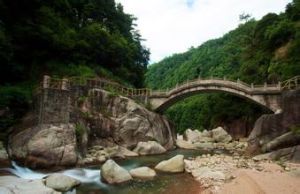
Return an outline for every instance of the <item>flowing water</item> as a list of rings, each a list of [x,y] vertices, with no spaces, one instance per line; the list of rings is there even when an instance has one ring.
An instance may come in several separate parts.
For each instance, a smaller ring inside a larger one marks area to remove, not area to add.
[[[158,173],[158,176],[151,180],[141,181],[143,180],[134,180],[126,183],[115,185],[110,185],[101,181],[100,174],[100,165],[98,166],[94,166],[83,168],[77,168],[61,171],[60,173],[64,174],[79,180],[82,182],[81,186],[70,193],[85,194],[109,194],[107,193],[116,194],[182,194],[186,193],[188,194],[199,193],[200,189],[200,184],[194,180],[190,174],[186,173],[171,174],[163,173]],[[129,158],[124,160],[115,160],[119,165],[128,170],[138,167],[144,166],[153,167],[162,160],[168,159],[178,154],[183,154],[187,158],[201,155],[205,152],[194,150],[185,150],[177,149],[162,155],[142,156]],[[43,173],[31,170],[27,168],[18,166],[14,161],[12,164],[13,168],[0,169],[0,170],[9,172],[19,177],[26,179],[40,179],[52,173]]]

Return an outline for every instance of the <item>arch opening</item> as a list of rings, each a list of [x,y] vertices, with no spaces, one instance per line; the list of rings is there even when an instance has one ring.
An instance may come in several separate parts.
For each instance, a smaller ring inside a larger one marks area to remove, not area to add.
[[[208,91],[196,91],[186,94],[178,96],[173,100],[163,104],[161,111],[163,113],[174,123],[177,133],[183,133],[187,128],[203,130],[206,129],[210,130],[216,127],[221,126],[235,139],[243,138],[248,136],[252,130],[255,122],[262,114],[268,114],[273,112],[269,108],[250,99],[243,96],[230,93],[225,93],[214,90],[210,90]]]

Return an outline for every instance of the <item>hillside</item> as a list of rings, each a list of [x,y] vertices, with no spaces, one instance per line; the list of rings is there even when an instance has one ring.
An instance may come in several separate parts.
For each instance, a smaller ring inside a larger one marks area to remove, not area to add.
[[[26,112],[31,104],[32,92],[44,74],[59,77],[83,76],[88,77],[100,76],[115,80],[131,86],[142,87],[149,56],[149,51],[141,44],[141,36],[135,28],[135,17],[124,12],[121,4],[116,4],[114,0],[95,1],[87,0],[78,1],[66,0],[43,1],[35,0],[21,1],[0,0],[0,122],[0,132],[6,129],[14,123]]]
[[[194,79],[198,77],[225,77],[236,80],[238,78],[243,81],[249,83],[275,83],[300,74],[300,0],[294,0],[293,3],[287,5],[285,12],[278,15],[273,13],[268,14],[258,21],[251,19],[240,25],[239,27],[220,38],[208,41],[196,48],[191,48],[187,52],[170,56],[155,64],[150,65],[146,74],[146,85],[154,89],[163,88],[170,88],[187,80]],[[257,116],[266,111],[245,101],[233,96],[222,94],[207,94],[190,98],[171,107],[166,114],[176,123],[179,131],[183,131],[186,127],[200,128],[200,129],[213,127],[221,123],[231,123],[236,120],[240,120],[250,126]]]

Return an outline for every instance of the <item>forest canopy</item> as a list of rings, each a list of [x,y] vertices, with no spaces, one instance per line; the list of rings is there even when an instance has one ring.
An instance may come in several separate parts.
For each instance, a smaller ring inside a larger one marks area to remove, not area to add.
[[[137,87],[142,87],[145,73],[149,58],[150,51],[142,45],[142,38],[135,26],[135,22],[136,18],[132,15],[125,13],[121,4],[116,4],[114,0],[55,0],[51,1],[33,0],[0,0],[0,105],[0,112],[9,112],[5,118],[1,117],[0,122],[0,128],[6,128],[25,112],[29,105],[31,97],[31,93],[44,74],[60,77],[81,76],[99,76],[120,81],[129,85]]]

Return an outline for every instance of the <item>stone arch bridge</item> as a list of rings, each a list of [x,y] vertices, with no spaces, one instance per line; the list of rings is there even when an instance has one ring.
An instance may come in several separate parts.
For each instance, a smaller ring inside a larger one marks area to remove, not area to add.
[[[44,80],[41,86],[44,89],[48,89],[73,90],[79,86],[89,89],[94,89],[94,88],[110,90],[121,95],[144,101],[146,103],[150,103],[152,109],[158,112],[162,112],[177,102],[188,97],[201,93],[214,92],[222,92],[231,94],[249,100],[270,110],[276,112],[281,110],[281,95],[284,91],[298,89],[300,88],[300,76],[297,76],[285,81],[270,85],[271,84],[258,85],[250,84],[250,85],[239,80],[235,81],[224,79],[213,78],[207,79],[197,79],[188,81],[184,84],[178,85],[172,89],[163,91],[155,91],[146,88],[142,89],[127,88],[117,83],[102,79],[73,78],[57,80],[53,79],[48,76],[44,76]]]
[[[153,109],[160,112],[165,110],[172,105],[177,102],[183,99],[199,93],[216,92],[222,92],[231,94],[249,100],[270,110],[273,112],[280,111],[281,109],[281,95],[283,91],[296,89],[300,87],[300,75],[293,78],[276,84],[269,85],[265,83],[264,85],[250,85],[243,82],[239,80],[235,81],[229,81],[231,80],[213,78],[209,79],[198,79],[187,82],[170,90],[166,91],[152,91],[149,97],[150,104],[152,105]]]

